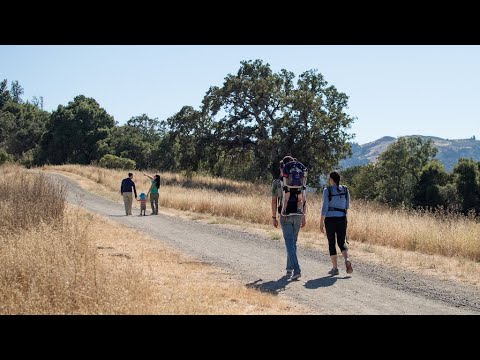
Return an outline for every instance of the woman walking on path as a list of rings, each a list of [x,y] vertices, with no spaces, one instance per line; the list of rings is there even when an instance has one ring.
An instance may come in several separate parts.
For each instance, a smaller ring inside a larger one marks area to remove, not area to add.
[[[346,270],[349,274],[353,272],[352,264],[348,256],[348,249],[345,243],[346,238],[347,220],[347,211],[350,206],[350,195],[346,186],[340,185],[340,176],[337,171],[332,171],[329,177],[329,186],[323,190],[323,202],[320,223],[320,229],[321,233],[326,233],[329,245],[329,251],[332,264],[332,268],[328,273],[332,275],[338,275],[336,244],[337,243],[345,260]]]

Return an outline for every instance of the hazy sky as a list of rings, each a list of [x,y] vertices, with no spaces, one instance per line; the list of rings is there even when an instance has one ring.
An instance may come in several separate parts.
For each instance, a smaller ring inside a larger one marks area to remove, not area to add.
[[[386,135],[395,136],[417,134],[438,136],[450,139],[480,137],[480,46],[320,46],[262,46],[201,46],[163,46],[6,46],[0,45],[0,79],[18,80],[25,90],[23,99],[28,100],[35,96],[44,96],[44,109],[51,111],[61,104],[65,105],[79,94],[95,98],[121,125],[133,116],[145,113],[151,117],[166,118],[178,111],[184,104],[198,108],[207,89],[213,85],[220,86],[228,73],[236,73],[242,60],[260,59],[269,63],[274,71],[284,68],[297,74],[309,69],[318,69],[329,83],[349,96],[349,114],[357,118],[350,131],[356,134],[355,141],[362,144]]]

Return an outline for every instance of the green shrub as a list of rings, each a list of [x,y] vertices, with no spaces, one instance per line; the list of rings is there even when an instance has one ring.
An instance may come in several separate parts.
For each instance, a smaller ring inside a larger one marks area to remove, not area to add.
[[[31,149],[23,153],[19,160],[19,163],[25,167],[29,169],[30,168],[35,164],[35,160],[34,162],[35,156],[34,149]]]
[[[124,158],[109,154],[105,155],[100,159],[99,164],[102,167],[112,169],[135,169],[136,165],[136,161],[126,158]]]
[[[11,155],[7,153],[5,149],[0,149],[0,165],[5,163],[7,162],[11,162],[13,159]]]

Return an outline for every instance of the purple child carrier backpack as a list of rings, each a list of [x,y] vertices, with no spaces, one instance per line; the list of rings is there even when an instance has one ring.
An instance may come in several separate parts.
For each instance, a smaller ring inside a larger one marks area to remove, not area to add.
[[[297,161],[292,161],[285,164],[283,171],[283,176],[288,178],[287,184],[290,186],[304,186],[304,179],[306,175],[307,169],[301,162]]]

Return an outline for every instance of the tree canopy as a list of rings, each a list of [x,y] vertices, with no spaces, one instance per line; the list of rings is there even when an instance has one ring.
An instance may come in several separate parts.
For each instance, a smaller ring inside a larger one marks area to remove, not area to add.
[[[213,86],[209,89],[203,100],[203,115],[212,118],[214,122],[215,143],[217,147],[217,162],[223,157],[230,158],[234,166],[250,166],[244,162],[249,159],[257,170],[256,177],[263,178],[270,172],[277,176],[278,161],[285,155],[294,155],[309,168],[310,179],[316,179],[318,175],[330,170],[338,164],[339,160],[351,154],[349,141],[353,136],[347,132],[354,120],[346,112],[348,97],[326,82],[321,74],[313,69],[300,74],[296,82],[294,74],[284,69],[276,73],[260,60],[241,62],[241,66],[236,75],[229,74],[221,87]]]

